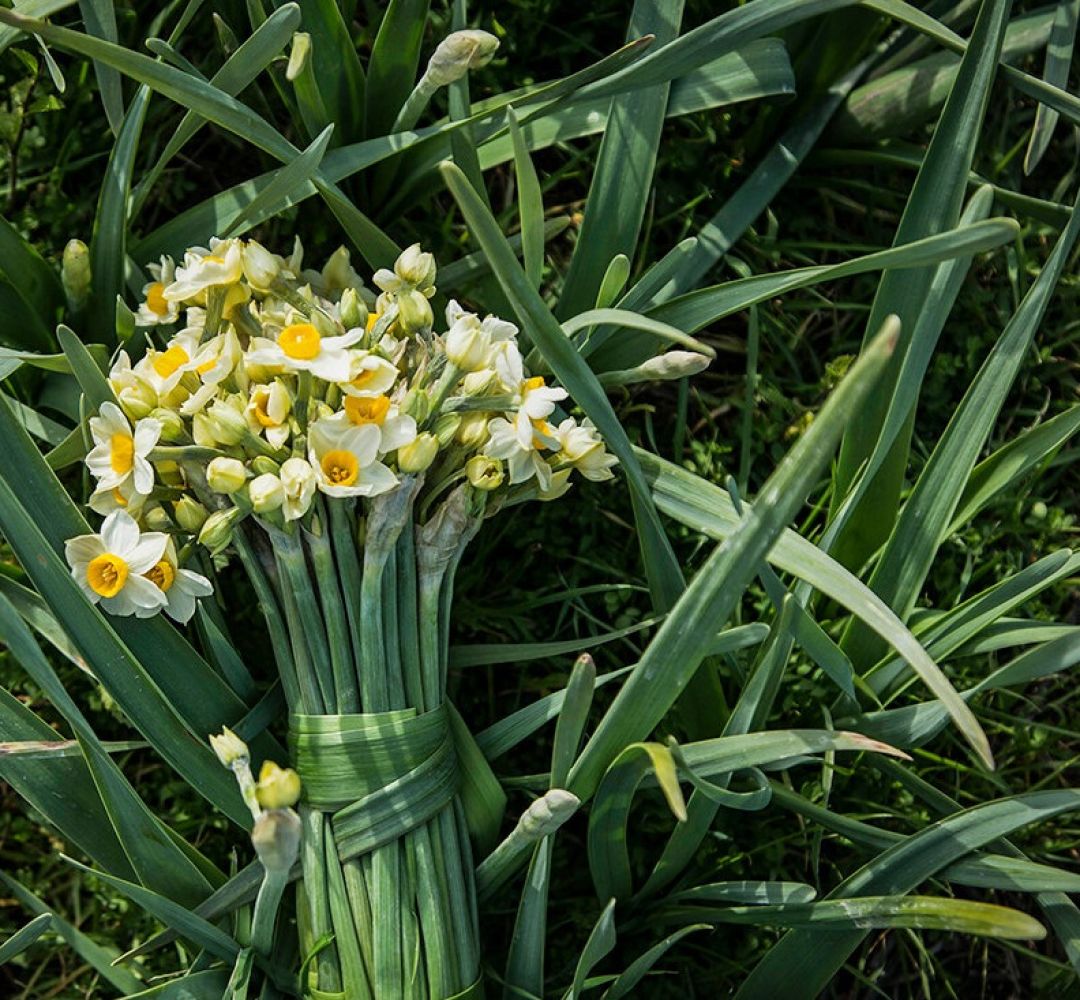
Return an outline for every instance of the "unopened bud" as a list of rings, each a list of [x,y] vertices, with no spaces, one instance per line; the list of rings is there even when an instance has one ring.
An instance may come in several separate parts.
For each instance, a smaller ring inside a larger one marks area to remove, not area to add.
[[[248,474],[245,465],[237,459],[220,456],[211,460],[206,469],[206,479],[210,489],[215,492],[229,494],[236,492],[246,484]]]
[[[277,475],[280,470],[280,465],[268,456],[260,455],[253,459],[249,465],[253,473],[258,476],[268,474]]]
[[[607,387],[632,384],[641,382],[673,380],[698,374],[709,366],[711,359],[705,355],[697,352],[673,350],[647,360],[635,368],[605,373],[599,377],[603,385]]]
[[[272,761],[267,760],[262,764],[256,789],[258,802],[265,809],[283,809],[291,807],[298,801],[301,791],[301,781],[296,771],[291,768],[282,768]]]
[[[162,441],[174,443],[183,439],[186,435],[185,425],[179,414],[174,410],[163,407],[155,407],[150,413],[151,417],[159,422],[161,426],[161,432],[160,437]]]
[[[433,430],[441,448],[448,447],[455,439],[462,419],[458,414],[451,413],[440,416],[436,421]]]
[[[249,495],[253,509],[257,513],[262,514],[274,511],[281,507],[285,498],[284,489],[280,479],[272,473],[265,473],[253,479],[249,486]]]
[[[205,507],[192,497],[184,495],[175,505],[174,512],[177,523],[186,531],[193,533],[199,532],[205,523],[209,515]]]
[[[62,261],[62,283],[69,307],[74,311],[80,310],[85,304],[90,293],[92,277],[88,247],[82,240],[72,239],[65,245]]]
[[[290,56],[286,70],[286,79],[292,83],[303,71],[311,52],[311,35],[305,32],[297,32],[293,34]]]
[[[250,285],[258,291],[268,291],[280,272],[281,266],[279,258],[267,250],[256,241],[250,240],[244,246],[242,252],[243,272]]]
[[[485,335],[481,321],[475,315],[465,314],[455,321],[445,336],[444,349],[447,359],[458,368],[466,372],[472,372],[483,368],[486,363],[490,349],[490,338]]]
[[[401,412],[411,416],[420,424],[426,420],[430,413],[430,398],[427,392],[421,389],[410,389],[406,394],[401,405]]]
[[[433,286],[436,278],[437,268],[434,257],[431,253],[422,251],[418,242],[405,249],[398,258],[394,266],[395,273],[401,281],[421,291],[425,290]]]
[[[241,442],[250,432],[246,419],[242,410],[221,399],[214,401],[206,412],[208,423],[208,430],[217,442],[226,445],[235,445]]]
[[[433,86],[442,87],[454,82],[471,70],[481,68],[491,61],[500,43],[495,36],[485,31],[476,29],[467,29],[451,33],[438,46],[430,59],[424,76]]]
[[[199,543],[205,547],[215,556],[226,548],[231,541],[233,530],[242,513],[239,507],[233,507],[226,510],[217,511],[209,516],[200,531],[198,538]]]
[[[470,450],[479,447],[489,436],[488,425],[491,414],[485,411],[470,411],[462,414],[455,438],[458,443]]]
[[[541,797],[532,802],[518,822],[518,828],[528,841],[536,841],[557,831],[577,810],[580,805],[580,799],[571,792],[556,788],[548,791]]]
[[[424,432],[420,434],[411,442],[398,449],[397,454],[398,465],[400,470],[405,473],[418,473],[426,470],[432,464],[439,450],[439,441],[433,434]]]
[[[173,528],[173,524],[166,511],[161,506],[152,506],[144,511],[142,518],[145,528],[152,531],[164,532],[168,532]]]
[[[399,293],[397,297],[398,315],[398,322],[407,332],[416,332],[430,328],[434,318],[430,303],[426,297],[418,290],[406,290]]]
[[[348,330],[367,327],[369,315],[367,307],[360,295],[354,288],[348,287],[343,291],[340,301],[339,308],[341,321],[344,327]]]
[[[149,415],[157,407],[158,401],[157,394],[152,386],[140,380],[120,389],[117,395],[118,400],[126,415],[133,420],[139,420]]]
[[[227,727],[223,727],[221,734],[209,736],[209,740],[212,748],[221,764],[225,767],[230,768],[237,762],[249,758],[249,750],[247,744]]]
[[[476,489],[483,491],[491,491],[497,489],[502,483],[504,479],[503,465],[501,461],[484,455],[475,455],[466,463],[465,470],[468,481]]]

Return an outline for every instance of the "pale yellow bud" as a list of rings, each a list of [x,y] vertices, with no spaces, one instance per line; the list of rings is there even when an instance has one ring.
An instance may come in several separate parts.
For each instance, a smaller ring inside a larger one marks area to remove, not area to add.
[[[186,433],[184,422],[178,413],[174,410],[162,407],[155,407],[149,415],[161,424],[161,441],[174,443],[183,439]]]
[[[449,413],[441,416],[435,422],[433,432],[438,441],[440,448],[448,447],[454,441],[462,419],[458,414]]]
[[[260,455],[251,461],[250,466],[253,473],[258,476],[268,474],[277,475],[280,470],[280,465],[268,456]]]
[[[242,252],[242,262],[244,275],[251,286],[259,291],[268,291],[281,270],[281,263],[278,257],[267,250],[256,241],[250,240],[244,246]]]
[[[439,45],[429,61],[424,78],[436,87],[446,86],[462,77],[471,70],[481,68],[491,61],[500,43],[494,35],[478,29],[467,29],[454,32],[446,37]]]
[[[405,473],[418,473],[426,470],[432,464],[439,450],[439,443],[437,438],[432,434],[424,432],[418,435],[412,442],[399,448],[397,452],[398,465],[400,470]]]
[[[467,479],[474,488],[483,491],[491,491],[496,489],[503,483],[504,475],[502,461],[483,455],[475,455],[466,463],[465,470]]]
[[[148,416],[158,403],[158,397],[153,387],[143,382],[139,381],[124,387],[117,394],[118,401],[127,416],[132,420],[138,420]]]
[[[167,532],[173,528],[173,524],[166,511],[161,506],[153,506],[143,512],[142,518],[145,528],[152,531]]]
[[[301,781],[296,771],[290,768],[282,768],[272,761],[267,760],[262,764],[256,789],[258,802],[265,809],[285,809],[294,805],[299,799],[301,791]]]
[[[88,247],[82,240],[72,239],[65,245],[62,261],[62,284],[70,306],[74,310],[81,309],[87,300],[90,292],[92,277]]]
[[[212,747],[221,764],[225,767],[230,768],[237,762],[249,758],[249,750],[247,744],[228,728],[224,726],[221,734],[209,736],[209,740]]]
[[[235,445],[241,442],[250,432],[243,410],[221,399],[214,401],[206,412],[209,432],[217,442],[226,445]]]
[[[472,372],[483,368],[487,361],[490,348],[490,338],[485,334],[481,321],[474,315],[465,313],[451,327],[445,336],[444,349],[447,359],[458,368],[466,372]]]
[[[217,554],[225,549],[231,541],[233,529],[242,514],[241,510],[235,506],[226,510],[217,511],[209,516],[200,531],[198,538],[199,543],[205,547],[213,554]]]
[[[491,417],[490,413],[486,411],[470,411],[463,414],[454,439],[467,449],[473,449],[480,446],[489,437],[488,424]]]
[[[211,460],[206,469],[206,480],[211,490],[220,493],[230,494],[238,491],[246,484],[248,472],[244,464],[237,459],[220,456]]]
[[[279,509],[284,502],[285,494],[281,481],[275,474],[265,473],[253,479],[249,486],[249,495],[254,511],[260,514],[268,513]]]
[[[303,32],[297,32],[293,35],[289,61],[286,68],[286,79],[292,82],[303,72],[311,52],[311,39],[310,34]]]
[[[421,291],[433,286],[436,276],[437,268],[434,256],[430,253],[421,250],[420,245],[416,243],[405,249],[394,264],[394,272],[401,281]]]
[[[177,523],[186,531],[194,533],[200,531],[207,519],[209,513],[202,504],[190,496],[184,496],[175,504],[174,511]]]
[[[368,309],[362,298],[354,288],[348,287],[343,291],[339,305],[341,322],[347,330],[366,327],[368,318]]]
[[[398,292],[397,300],[399,324],[407,331],[414,332],[430,328],[434,318],[429,300],[420,291],[412,290]]]

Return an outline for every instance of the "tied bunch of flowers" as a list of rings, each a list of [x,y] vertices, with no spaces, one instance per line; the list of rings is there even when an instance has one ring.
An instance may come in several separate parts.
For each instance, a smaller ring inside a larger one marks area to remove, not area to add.
[[[149,343],[141,358],[120,351],[107,378],[113,395],[88,421],[93,443],[85,462],[96,483],[88,504],[105,519],[100,533],[69,540],[68,561],[83,591],[109,614],[147,616],[162,610],[184,623],[211,589],[214,567],[236,556],[252,583],[271,638],[278,678],[287,704],[291,763],[304,790],[296,813],[252,811],[257,823],[296,839],[302,877],[292,920],[274,920],[291,864],[266,865],[252,945],[268,963],[284,953],[300,953],[312,996],[464,998],[479,990],[480,954],[471,840],[490,847],[491,813],[462,802],[483,784],[458,765],[470,736],[446,699],[447,641],[455,566],[484,518],[511,504],[559,497],[576,473],[595,482],[611,479],[615,463],[590,422],[567,414],[567,392],[528,368],[516,326],[493,316],[479,317],[450,300],[441,332],[434,330],[435,260],[413,245],[367,287],[340,248],[319,271],[304,269],[300,243],[284,258],[254,242],[227,238],[155,266],[136,315]],[[237,745],[231,751],[251,800],[246,758]]]
[[[549,500],[566,492],[573,472],[595,481],[611,478],[614,461],[589,421],[553,415],[568,393],[527,372],[514,325],[491,315],[483,319],[450,300],[443,334],[433,333],[434,258],[414,245],[372,279],[378,295],[367,288],[341,247],[320,271],[304,270],[300,241],[287,259],[271,253],[256,242],[231,239],[188,251],[179,265],[166,256],[154,267],[136,316],[139,325],[170,330],[136,362],[121,350],[108,377],[118,402],[106,402],[89,422],[94,444],[85,461],[96,482],[89,507],[107,517],[101,533],[72,540],[67,557],[80,584],[109,614],[153,614],[162,609],[181,622],[190,619],[197,599],[210,593],[207,577],[179,565],[192,549],[176,539],[198,540],[215,555],[225,550],[238,522],[251,514],[280,529],[309,515],[317,492],[329,498],[375,497],[398,488],[402,476],[426,473],[426,504],[461,481],[487,496],[488,510],[531,498]]]

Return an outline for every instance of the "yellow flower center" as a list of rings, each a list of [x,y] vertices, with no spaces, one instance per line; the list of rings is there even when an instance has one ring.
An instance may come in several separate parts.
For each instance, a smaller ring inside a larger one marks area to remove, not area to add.
[[[162,352],[155,353],[152,360],[152,365],[156,373],[163,378],[167,378],[174,374],[181,366],[188,363],[190,358],[187,352],[181,346],[175,345]]]
[[[120,507],[128,507],[128,501],[123,495],[119,488],[114,488],[112,491],[112,495],[115,503]]]
[[[274,427],[278,425],[270,416],[268,412],[268,408],[270,400],[270,391],[267,389],[262,389],[257,391],[254,397],[254,414],[257,421],[263,428]]]
[[[133,436],[122,433],[116,433],[111,436],[110,443],[110,462],[112,470],[119,475],[123,475],[129,472],[133,465],[134,449]]]
[[[364,390],[375,378],[378,373],[376,369],[363,369],[350,383],[352,387],[358,390]]]
[[[197,366],[196,370],[199,375],[204,375],[214,369],[218,362],[219,359],[217,355],[213,356],[207,361]]]
[[[360,397],[346,396],[344,403],[345,412],[352,423],[359,425],[371,423],[381,425],[387,414],[391,403],[387,396],[367,397]]]
[[[168,560],[163,559],[143,575],[152,582],[163,592],[167,592],[175,582],[176,572],[173,566]]]
[[[214,254],[208,254],[202,258],[204,262],[209,262],[222,265],[226,262],[221,256]]]
[[[91,560],[87,567],[87,581],[91,589],[100,596],[108,598],[113,597],[120,592],[124,585],[128,574],[128,567],[126,562],[116,555],[109,553],[104,553]]]
[[[324,475],[330,484],[338,486],[350,486],[357,481],[359,470],[358,460],[352,452],[339,449],[335,449],[327,452],[322,458],[321,467]]]
[[[548,447],[548,440],[553,434],[553,430],[550,424],[544,418],[535,418],[531,420],[535,433],[533,439],[533,445],[536,450],[541,450]]]
[[[368,314],[366,322],[366,332],[370,334],[381,317],[379,313],[372,312]]]
[[[231,286],[226,294],[223,306],[223,316],[230,317],[234,308],[245,305],[249,301],[251,293],[249,287],[239,283]]]
[[[545,383],[545,380],[543,376],[535,376],[525,380],[523,384],[523,394],[544,387]]]
[[[150,285],[147,294],[146,304],[149,309],[159,316],[167,316],[170,310],[170,304],[164,295],[164,283],[157,282]]]
[[[288,357],[298,360],[309,360],[314,358],[320,353],[321,345],[321,339],[320,335],[314,326],[308,323],[290,324],[284,328],[277,338],[277,343]]]

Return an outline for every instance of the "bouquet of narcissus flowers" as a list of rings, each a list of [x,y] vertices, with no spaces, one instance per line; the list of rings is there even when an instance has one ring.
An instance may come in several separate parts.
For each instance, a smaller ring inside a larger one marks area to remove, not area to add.
[[[211,565],[235,555],[251,579],[270,632],[287,709],[293,770],[266,764],[256,784],[245,744],[229,731],[214,738],[218,757],[236,773],[255,822],[254,840],[265,870],[251,943],[270,960],[279,938],[293,933],[312,996],[448,998],[478,989],[480,964],[470,827],[459,792],[463,782],[460,727],[446,698],[448,616],[456,563],[485,517],[510,504],[559,497],[576,473],[592,480],[610,480],[615,463],[591,424],[560,411],[568,392],[527,371],[514,325],[491,315],[483,319],[450,300],[443,331],[434,330],[435,260],[413,245],[367,289],[342,248],[319,271],[305,270],[299,245],[284,259],[253,242],[230,239],[188,251],[180,265],[165,257],[154,269],[136,319],[151,330],[148,349],[136,363],[121,350],[107,377],[113,394],[88,421],[93,444],[85,463],[96,482],[88,504],[105,518],[100,531],[67,542],[70,570],[87,596],[111,616],[166,614],[185,623],[211,592]],[[298,854],[302,873],[293,921],[274,920],[287,876]]]

